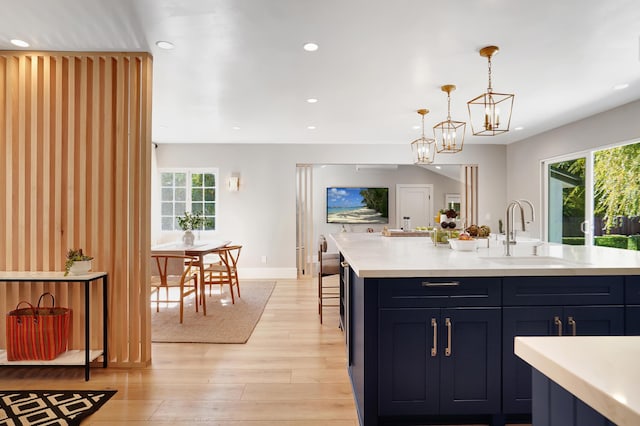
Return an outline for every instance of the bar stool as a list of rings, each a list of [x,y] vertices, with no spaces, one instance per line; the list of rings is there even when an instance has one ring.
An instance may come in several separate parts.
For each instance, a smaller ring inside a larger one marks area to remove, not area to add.
[[[339,274],[339,253],[326,253],[327,249],[327,242],[325,236],[320,234],[318,254],[318,262],[319,266],[318,273],[318,308],[321,325],[323,322],[323,307],[340,307],[340,291],[339,284],[335,284],[325,283],[323,278],[330,276]]]

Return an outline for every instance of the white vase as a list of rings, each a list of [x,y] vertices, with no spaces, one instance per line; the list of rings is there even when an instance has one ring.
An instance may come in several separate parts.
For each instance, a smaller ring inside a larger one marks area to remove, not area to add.
[[[189,246],[194,246],[195,236],[191,230],[186,230],[182,238],[184,245]]]
[[[73,275],[80,275],[88,273],[91,269],[91,260],[88,260],[84,261],[74,261],[70,268],[69,269],[69,273]]]

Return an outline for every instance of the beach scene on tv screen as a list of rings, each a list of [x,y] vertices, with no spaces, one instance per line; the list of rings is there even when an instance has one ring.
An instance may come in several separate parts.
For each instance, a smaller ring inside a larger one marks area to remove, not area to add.
[[[342,187],[327,188],[327,223],[378,224],[384,224],[388,223],[388,188],[364,188]]]

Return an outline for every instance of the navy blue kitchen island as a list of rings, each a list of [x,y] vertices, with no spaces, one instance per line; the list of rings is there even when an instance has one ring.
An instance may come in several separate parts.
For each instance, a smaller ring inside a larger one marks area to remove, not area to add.
[[[482,423],[494,425],[531,422],[531,367],[514,354],[514,337],[519,336],[595,335],[621,335],[634,333],[635,294],[640,294],[640,256],[637,252],[623,253],[615,249],[544,245],[534,263],[522,254],[505,265],[500,247],[460,253],[435,245],[425,238],[387,238],[377,235],[339,234],[332,236],[341,254],[342,317],[348,354],[348,366],[361,425],[448,424]]]

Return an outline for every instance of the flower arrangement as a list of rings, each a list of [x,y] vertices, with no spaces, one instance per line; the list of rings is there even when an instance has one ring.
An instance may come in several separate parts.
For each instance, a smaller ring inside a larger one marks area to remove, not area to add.
[[[93,259],[94,257],[83,254],[83,250],[81,249],[68,249],[65,265],[65,276],[69,275],[70,268],[73,266],[74,262],[81,261],[88,261]]]
[[[183,231],[187,231],[199,229],[204,223],[204,217],[202,217],[201,213],[197,212],[193,214],[187,211],[184,215],[177,218],[179,226]]]

